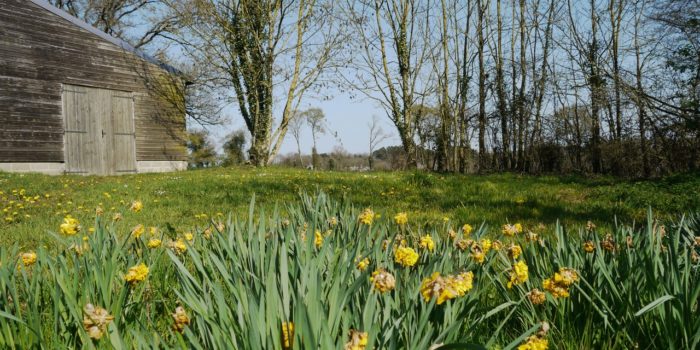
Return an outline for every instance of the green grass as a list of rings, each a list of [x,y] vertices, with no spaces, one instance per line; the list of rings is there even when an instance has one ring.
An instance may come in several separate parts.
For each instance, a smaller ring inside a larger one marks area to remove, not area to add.
[[[124,214],[116,229],[127,232],[138,223],[180,233],[210,225],[212,217],[245,214],[251,197],[255,194],[257,203],[264,208],[279,206],[284,214],[287,203],[298,201],[300,193],[326,192],[331,198],[352,202],[355,206],[371,207],[388,218],[401,211],[407,211],[413,224],[436,226],[448,217],[455,225],[469,223],[475,226],[485,223],[494,228],[506,222],[521,222],[530,229],[541,223],[551,229],[558,219],[565,225],[584,225],[589,219],[603,227],[611,227],[615,218],[627,223],[643,221],[650,206],[658,219],[674,219],[684,213],[700,211],[700,174],[690,174],[649,181],[624,181],[607,177],[591,179],[577,177],[501,175],[471,176],[405,172],[376,173],[321,172],[272,167],[265,169],[243,168],[212,169],[160,174],[144,174],[115,177],[48,176],[33,174],[0,174],[0,245],[7,246],[17,243],[21,248],[52,244],[53,240],[48,232],[57,230],[64,216],[69,213],[81,221],[86,232],[94,218],[95,208],[101,206],[109,217],[118,212]],[[137,214],[128,213],[128,208],[134,199],[144,202],[144,210]]]

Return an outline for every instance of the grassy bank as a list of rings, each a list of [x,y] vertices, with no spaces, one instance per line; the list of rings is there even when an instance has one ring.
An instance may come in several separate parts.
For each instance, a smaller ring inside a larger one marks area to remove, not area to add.
[[[683,213],[700,210],[700,175],[684,175],[649,181],[623,181],[611,178],[586,179],[575,177],[501,175],[469,176],[405,172],[377,173],[314,172],[303,170],[272,167],[265,169],[241,168],[213,169],[161,174],[144,174],[116,177],[47,176],[34,174],[16,174],[0,173],[0,245],[6,246],[18,243],[22,248],[53,244],[48,231],[56,231],[65,214],[77,217],[88,230],[98,206],[108,215],[125,214],[133,201],[138,200],[144,204],[144,210],[138,215],[124,215],[117,228],[125,232],[138,224],[176,232],[186,232],[209,224],[218,216],[221,220],[230,213],[237,214],[246,213],[249,200],[255,193],[257,202],[261,207],[270,209],[276,205],[284,212],[286,203],[297,200],[300,193],[323,191],[331,198],[350,201],[358,207],[370,207],[390,218],[397,212],[408,212],[415,224],[441,225],[445,217],[456,225],[467,223],[477,226],[484,222],[494,228],[506,222],[521,222],[529,228],[543,224],[551,228],[558,219],[566,225],[584,224],[589,220],[610,225],[616,218],[628,223],[644,220],[648,206],[652,208],[660,219],[671,219]]]

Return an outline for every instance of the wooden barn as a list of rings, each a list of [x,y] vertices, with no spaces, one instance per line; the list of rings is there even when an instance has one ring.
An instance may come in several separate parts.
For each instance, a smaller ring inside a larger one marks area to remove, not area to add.
[[[184,90],[186,83],[177,71],[138,51],[124,41],[114,38],[42,0],[0,0],[0,171],[39,172],[54,174],[92,174],[107,175],[144,172],[182,170],[186,168]]]

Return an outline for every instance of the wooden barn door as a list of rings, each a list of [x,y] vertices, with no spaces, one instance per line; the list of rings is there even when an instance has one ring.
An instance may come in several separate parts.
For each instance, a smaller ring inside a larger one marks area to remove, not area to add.
[[[65,161],[67,173],[82,174],[98,174],[105,175],[129,173],[136,173],[135,146],[135,133],[133,117],[133,100],[130,93],[110,90],[68,85],[63,86],[63,105],[65,125]]]
[[[134,102],[131,93],[115,91],[111,91],[111,124],[108,133],[110,136],[106,142],[108,143],[112,152],[108,152],[107,158],[109,162],[107,166],[109,173],[123,174],[126,173],[136,173],[135,143],[134,106]]]

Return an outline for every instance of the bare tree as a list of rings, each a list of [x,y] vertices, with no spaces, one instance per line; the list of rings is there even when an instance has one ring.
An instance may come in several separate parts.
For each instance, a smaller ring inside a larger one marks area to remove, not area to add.
[[[170,16],[162,16],[157,13],[158,0],[48,0],[51,4],[86,22],[112,36],[125,40],[136,48],[140,48],[160,37],[175,29],[175,19]]]
[[[303,128],[306,122],[301,116],[296,116],[290,120],[289,128],[290,132],[295,140],[297,148],[297,154],[300,167],[303,166],[303,161],[301,151],[301,145],[300,145],[302,134]]]
[[[194,2],[187,0],[162,0],[178,20],[181,28],[172,38],[193,61],[213,67],[215,71],[214,80],[218,86],[233,93],[235,102],[251,136],[249,155],[250,162],[257,166],[265,166],[278,153],[296,111],[305,95],[324,82],[323,76],[326,70],[334,65],[335,54],[342,48],[342,38],[344,31],[339,29],[333,15],[335,2],[328,0],[203,0]],[[280,112],[279,118],[274,118],[275,110]]]
[[[313,147],[312,148],[312,165],[314,169],[319,169],[319,158],[317,148],[317,140],[318,136],[324,134],[327,130],[325,123],[325,116],[323,112],[320,108],[310,108],[301,113],[301,117],[303,117],[309,126],[312,134]]]
[[[362,0],[354,1],[346,0],[346,11],[352,19],[354,29],[360,42],[357,57],[352,60],[355,74],[344,76],[345,82],[368,98],[381,104],[392,122],[396,127],[406,155],[408,167],[413,168],[417,167],[415,142],[414,138],[415,120],[413,113],[413,107],[420,93],[417,89],[426,88],[425,84],[420,84],[425,63],[428,58],[427,29],[429,23],[428,6],[421,0]]]
[[[374,167],[374,161],[373,154],[376,149],[380,144],[392,136],[384,131],[380,124],[379,117],[373,114],[372,121],[368,124],[369,130],[369,146],[368,165],[371,171]]]

